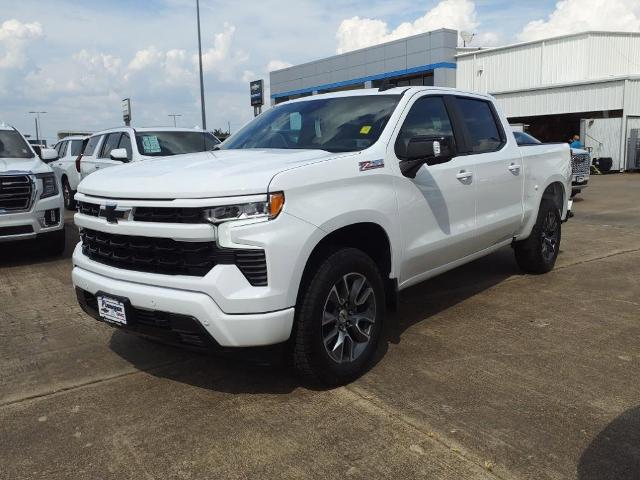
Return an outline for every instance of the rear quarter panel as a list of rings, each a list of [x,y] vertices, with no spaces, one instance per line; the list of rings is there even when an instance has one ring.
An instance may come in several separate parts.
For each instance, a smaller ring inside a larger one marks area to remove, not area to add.
[[[543,144],[542,145],[522,146],[520,150],[524,167],[524,179],[525,183],[523,193],[524,214],[522,232],[516,237],[519,241],[528,237],[535,223],[543,194],[547,187],[556,181],[562,184],[564,193],[563,206],[561,214],[562,218],[566,218],[567,212],[567,203],[571,189],[571,174],[570,151],[567,144]]]

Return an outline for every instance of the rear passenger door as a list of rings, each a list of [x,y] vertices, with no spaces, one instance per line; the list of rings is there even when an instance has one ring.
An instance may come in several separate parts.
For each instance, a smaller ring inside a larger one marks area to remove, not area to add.
[[[521,225],[523,213],[523,170],[520,152],[512,136],[509,141],[493,104],[488,100],[476,97],[457,96],[455,101],[458,117],[463,125],[468,158],[473,164],[477,198],[476,207],[477,237],[480,247],[486,248],[511,238]]]

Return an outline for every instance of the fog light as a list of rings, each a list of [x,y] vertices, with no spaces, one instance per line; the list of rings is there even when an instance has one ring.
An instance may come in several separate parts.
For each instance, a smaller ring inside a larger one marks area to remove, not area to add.
[[[51,209],[47,210],[38,212],[37,217],[41,227],[49,227],[58,225],[60,221],[60,209]]]

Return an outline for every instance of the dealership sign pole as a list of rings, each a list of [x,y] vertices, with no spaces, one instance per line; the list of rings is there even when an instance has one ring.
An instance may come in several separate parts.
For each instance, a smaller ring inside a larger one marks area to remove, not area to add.
[[[131,118],[131,107],[130,98],[126,98],[122,100],[122,109],[123,119],[125,123],[126,126],[130,126]]]
[[[254,116],[260,115],[264,101],[264,94],[263,96],[264,88],[264,79],[252,81],[250,83],[250,98],[251,104],[254,108]]]

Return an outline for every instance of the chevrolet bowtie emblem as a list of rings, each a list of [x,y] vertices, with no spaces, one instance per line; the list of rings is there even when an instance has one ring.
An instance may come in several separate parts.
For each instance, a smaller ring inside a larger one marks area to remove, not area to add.
[[[102,211],[103,215],[106,219],[108,223],[116,224],[118,223],[118,219],[116,211],[117,205],[118,204],[109,204],[105,205]]]

